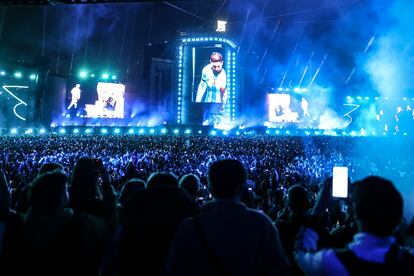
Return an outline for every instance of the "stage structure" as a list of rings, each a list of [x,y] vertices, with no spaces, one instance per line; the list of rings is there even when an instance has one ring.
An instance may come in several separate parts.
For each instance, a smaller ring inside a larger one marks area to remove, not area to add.
[[[239,98],[237,79],[237,53],[238,47],[232,39],[220,34],[213,34],[209,35],[199,35],[183,36],[178,46],[177,102],[177,109],[176,116],[178,124],[212,126],[218,128],[229,129],[234,127],[238,117],[237,105]]]

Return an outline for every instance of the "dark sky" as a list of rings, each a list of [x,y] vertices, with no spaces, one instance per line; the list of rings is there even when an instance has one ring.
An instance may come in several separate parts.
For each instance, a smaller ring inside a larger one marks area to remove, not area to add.
[[[410,38],[414,35],[408,18],[412,18],[413,2],[408,0],[249,0],[209,0],[205,1],[187,1],[67,5],[61,4],[46,6],[2,7],[0,11],[0,59],[7,61],[22,59],[29,60],[42,55],[51,58],[51,73],[67,74],[85,67],[90,70],[105,70],[121,75],[126,73],[141,74],[144,57],[144,46],[149,43],[156,45],[167,41],[172,54],[181,33],[206,33],[214,30],[216,19],[228,20],[229,35],[240,45],[240,55],[256,76],[258,82],[274,85],[308,85],[318,71],[315,81],[320,85],[327,86],[367,87],[371,89],[383,89],[381,82],[384,78],[371,62],[378,59],[380,65],[391,58],[380,51],[384,43],[390,47],[387,52],[404,53],[394,71],[400,72],[406,82],[412,83],[413,79],[406,74],[412,69],[412,63],[408,63],[414,52]],[[386,41],[399,41],[394,46]]]

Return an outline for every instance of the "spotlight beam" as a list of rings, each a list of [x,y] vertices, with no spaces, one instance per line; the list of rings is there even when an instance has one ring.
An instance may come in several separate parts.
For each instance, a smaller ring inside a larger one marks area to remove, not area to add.
[[[257,68],[257,72],[259,72],[263,63],[264,60],[268,52],[270,46],[276,33],[279,28],[281,22],[280,18],[274,28],[271,36],[267,47]]]
[[[312,79],[308,86],[308,90],[311,87],[318,74],[320,70],[320,69],[324,63],[328,55],[328,53],[326,53],[321,62],[318,68],[315,73],[315,74]]]
[[[314,54],[314,52],[312,52],[309,60],[306,66],[301,78],[299,82],[298,87],[300,87],[304,78],[304,76],[305,76],[311,62],[312,58]]]
[[[202,20],[206,20],[206,19],[198,15],[184,9],[170,3],[166,1],[162,1],[162,3],[163,3],[180,11],[187,14],[192,16],[198,19]]]
[[[372,36],[364,50],[363,53],[366,54],[372,45],[375,39],[375,36]],[[352,70],[350,74],[345,82],[345,84],[348,84],[349,80],[350,81],[358,66],[358,61]]]
[[[289,60],[288,64],[287,64],[285,72],[280,85],[279,86],[279,87],[283,87],[284,82],[286,78],[288,72],[289,66],[291,62],[298,47],[298,44],[300,43],[297,42],[294,47],[292,52],[291,57]]]

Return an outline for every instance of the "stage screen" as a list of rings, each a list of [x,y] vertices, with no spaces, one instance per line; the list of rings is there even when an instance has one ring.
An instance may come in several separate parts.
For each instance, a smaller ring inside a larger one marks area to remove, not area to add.
[[[224,64],[224,58],[223,49],[212,47],[203,47],[199,48],[194,48],[192,59],[192,83],[191,87],[192,92],[192,101],[198,103],[216,103],[225,104],[226,96],[226,87],[227,83],[226,72]]]
[[[22,85],[22,83],[14,82],[8,82],[6,83],[2,82],[0,89],[0,124],[6,127],[14,127],[21,126],[25,125],[29,118],[29,110],[33,108],[33,99],[31,99],[31,92],[33,92],[29,85]]]
[[[341,103],[340,99],[335,99],[335,95],[332,92],[321,89],[316,89],[310,90],[306,88],[286,88],[267,94],[267,120],[265,123],[266,126],[272,128],[291,128],[314,129],[323,129],[327,130],[334,129],[343,129],[348,127],[358,115],[358,111],[361,105],[349,104],[345,102]]]
[[[180,47],[179,73],[178,100],[178,123],[185,124],[212,126],[219,128],[227,128],[233,126],[236,116],[236,105],[237,101],[236,84],[236,45],[228,39],[218,37],[183,39],[183,43]]]
[[[72,117],[97,118],[124,118],[125,92],[125,85],[119,83],[95,82],[78,82],[70,81],[67,88],[66,99],[66,113]]]

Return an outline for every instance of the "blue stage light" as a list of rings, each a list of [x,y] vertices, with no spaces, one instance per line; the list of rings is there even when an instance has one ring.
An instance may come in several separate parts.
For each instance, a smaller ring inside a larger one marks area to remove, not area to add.
[[[32,128],[28,128],[25,133],[26,134],[32,134],[33,133],[33,129]]]
[[[139,129],[138,133],[140,134],[144,134],[145,132],[145,130],[141,128],[142,129]]]
[[[161,128],[161,133],[164,134],[168,133],[167,132],[167,129],[163,128],[162,130]]]
[[[32,74],[29,76],[30,80],[35,80],[36,79],[36,75],[34,74]]]
[[[92,129],[88,128],[85,130],[86,135],[87,134],[88,134],[92,133]]]
[[[179,133],[179,129],[174,129],[173,132],[174,134],[178,134]]]
[[[102,135],[103,134],[107,134],[108,132],[108,130],[104,128],[102,129],[101,130]]]
[[[65,134],[66,132],[67,131],[63,128],[62,127],[59,131],[60,134]]]
[[[10,132],[12,134],[17,134],[18,131],[17,128],[12,128]]]
[[[214,136],[218,133],[214,130],[213,130],[209,133]]]
[[[78,134],[79,133],[79,129],[75,128],[74,127],[73,132],[74,134]]]
[[[43,128],[42,127],[39,131],[40,134],[42,134],[46,133],[46,130]]]
[[[103,73],[101,77],[102,79],[107,80],[109,78],[109,74],[107,73]]]
[[[114,131],[115,134],[118,134],[122,131],[118,128],[115,128]]]
[[[155,132],[155,129],[152,129],[152,128],[148,131],[152,134],[156,133]]]
[[[185,132],[185,134],[191,134],[192,130],[191,132],[191,129],[186,129]]]
[[[88,76],[88,72],[84,70],[82,70],[81,72],[80,70],[79,77],[82,78],[86,78]]]

